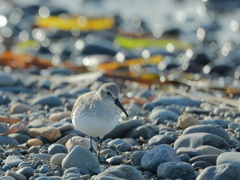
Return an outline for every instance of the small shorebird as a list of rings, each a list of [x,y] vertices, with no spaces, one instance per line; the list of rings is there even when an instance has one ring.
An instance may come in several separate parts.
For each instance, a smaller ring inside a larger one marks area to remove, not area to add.
[[[128,115],[119,100],[118,97],[120,93],[120,90],[117,84],[113,83],[105,83],[96,91],[92,91],[85,94],[79,96],[74,105],[72,111],[72,121],[74,126],[79,130],[85,134],[91,137],[98,137],[100,138],[100,143],[98,155],[99,157],[103,137],[107,134],[112,131],[117,124],[120,118],[120,113],[119,108],[125,113],[128,118]],[[91,139],[91,150],[93,150],[92,145],[92,138]]]

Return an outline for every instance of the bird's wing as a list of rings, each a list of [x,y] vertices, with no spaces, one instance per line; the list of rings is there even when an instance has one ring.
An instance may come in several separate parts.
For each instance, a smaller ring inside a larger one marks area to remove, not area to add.
[[[72,110],[71,115],[72,116],[74,111],[75,111],[78,106],[81,106],[80,110],[81,109],[82,109],[86,106],[90,106],[90,103],[91,105],[93,100],[96,96],[96,91],[91,91],[93,92],[89,92],[85,94],[79,96],[75,102]]]

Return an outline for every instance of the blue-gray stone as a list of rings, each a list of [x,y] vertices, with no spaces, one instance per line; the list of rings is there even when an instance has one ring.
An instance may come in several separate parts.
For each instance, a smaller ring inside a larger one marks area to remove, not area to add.
[[[120,165],[116,166],[112,166],[108,168],[103,172],[99,174],[95,177],[94,176],[94,180],[121,180],[125,179],[140,180],[144,180],[144,178],[142,174],[134,167],[127,165]]]
[[[185,147],[196,148],[203,145],[209,145],[218,148],[224,148],[228,147],[228,142],[222,138],[216,135],[208,133],[193,133],[189,134],[183,135],[176,140],[174,144],[174,149],[177,149],[181,147]]]
[[[160,145],[148,151],[144,154],[142,158],[141,163],[142,168],[146,170],[155,171],[156,173],[158,165],[165,162],[180,162],[180,160],[174,149],[171,146],[167,145]]]
[[[8,136],[0,136],[0,145],[10,145],[17,146],[19,144],[17,140],[12,138]]]
[[[130,130],[124,135],[124,137],[128,137],[135,138],[135,139],[141,137],[141,135],[144,139],[148,139],[152,137],[158,133],[158,131],[155,127],[151,126],[142,125],[142,126],[137,127]]]
[[[64,173],[64,176],[63,174],[62,179],[67,180],[81,180],[80,175],[81,174],[69,173]]]
[[[9,129],[9,127],[2,124],[0,124],[0,134],[4,133],[5,132]]]
[[[21,144],[25,143],[30,139],[32,138],[30,136],[26,134],[17,133],[14,133],[7,135],[12,138],[17,140],[19,144]]]
[[[48,166],[47,165],[43,165],[39,168],[39,172],[44,174],[48,172],[50,172],[50,170]]]
[[[195,180],[195,171],[191,164],[184,162],[165,162],[161,164],[160,164],[157,169],[157,174],[158,178],[163,179],[174,179],[191,180]]]
[[[33,99],[31,103],[33,105],[39,104],[42,105],[50,105],[48,106],[53,107],[60,106],[62,104],[60,98],[57,96],[53,95],[49,94],[51,95],[40,95]]]
[[[193,164],[194,163],[198,161],[204,161],[208,162],[213,165],[216,165],[216,163],[218,155],[199,155],[201,156],[196,156],[190,159],[189,163]]]
[[[200,173],[196,179],[197,180],[208,180],[212,179],[219,180],[235,180],[239,179],[240,175],[240,167],[235,164],[226,163],[228,164],[223,164],[215,166],[211,166],[206,168]]]
[[[182,147],[177,149],[177,154],[179,155],[183,154],[187,154],[191,157],[203,155],[205,154],[200,150],[194,148],[186,147]]]
[[[192,166],[196,169],[205,169],[207,167],[212,166],[212,164],[208,162],[204,161],[197,161],[193,163],[192,162]]]
[[[13,167],[17,167],[21,162],[22,164],[23,160],[16,156],[8,156],[5,161],[5,165],[7,165]]]
[[[65,173],[63,174],[70,173],[80,174],[80,169],[76,167],[72,167],[67,169],[63,172]]]
[[[117,125],[111,132],[104,136],[106,137],[115,139],[116,138],[120,138],[124,136],[128,131],[134,128],[142,125],[143,124],[142,120],[131,120],[124,122],[117,124]]]
[[[121,139],[118,138],[113,140],[109,142],[108,141],[108,146],[114,146],[116,147],[118,151],[123,152],[127,151],[131,148],[131,144],[130,144],[127,142]]]
[[[176,122],[177,122],[179,115],[169,110],[157,107],[153,109],[149,116],[149,118],[153,121],[157,119],[170,120]]]
[[[159,98],[158,98],[153,101],[154,105],[157,106],[163,105],[166,106],[174,104],[176,105],[187,106],[201,106],[199,105],[203,102],[202,101],[198,101],[190,99],[190,98],[174,97],[168,97],[162,98],[163,97]]]
[[[23,175],[27,178],[28,179],[32,176],[34,175],[34,171],[32,167],[24,167],[19,169],[15,172]]]
[[[120,155],[114,155],[116,156],[111,156],[113,157],[109,158],[106,160],[109,164],[114,165],[120,165],[122,162],[124,157]]]
[[[225,121],[227,120],[219,119],[212,119],[210,120],[204,120],[203,119],[202,124],[207,125],[217,125],[223,128],[227,128],[229,123],[230,122]]]
[[[210,133],[218,136],[224,139],[228,142],[230,141],[229,135],[228,134],[225,130],[220,127],[213,126],[209,125],[193,125],[195,126],[188,127],[188,128],[184,130],[183,135],[195,133]]]
[[[7,170],[9,171],[6,171],[5,176],[10,176],[17,180],[27,180],[27,178],[23,175],[15,172],[11,170]]]
[[[217,159],[217,165],[228,163],[234,163],[238,165],[240,168],[240,152],[225,152],[221,154],[220,154]]]
[[[65,168],[76,167],[80,168],[84,168],[91,172],[95,169],[99,169],[99,163],[96,157],[87,149],[81,146],[75,146],[69,154],[63,159],[62,163],[62,167]]]
[[[10,86],[15,84],[15,81],[11,75],[7,73],[0,71],[0,86]]]
[[[53,144],[49,146],[48,149],[48,153],[52,155],[59,153],[67,153],[68,151],[66,147],[60,144]]]
[[[0,91],[0,105],[6,105],[10,103],[11,101],[10,97],[6,94]]]
[[[143,155],[147,152],[145,151],[136,151],[130,155],[130,159],[132,167],[133,166],[141,166],[141,162]]]
[[[172,136],[166,135],[157,135],[153,136],[153,137],[149,139],[148,144],[148,145],[152,146],[150,145],[153,145],[168,144],[169,144],[169,145],[175,141],[175,140]]]

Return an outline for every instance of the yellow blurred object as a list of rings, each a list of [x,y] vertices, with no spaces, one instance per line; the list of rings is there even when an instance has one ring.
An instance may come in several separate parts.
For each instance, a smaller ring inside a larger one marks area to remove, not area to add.
[[[40,27],[47,28],[55,28],[60,30],[69,31],[73,30],[88,31],[95,31],[109,29],[113,27],[115,22],[114,18],[110,17],[98,18],[88,18],[84,16],[73,17],[63,16],[50,16],[46,18],[40,17],[42,16],[37,16],[35,20],[36,25]]]
[[[116,43],[125,48],[130,48],[128,49],[135,48],[140,48],[155,47],[162,48],[166,49],[169,44],[171,44],[174,48],[184,50],[186,50],[192,47],[192,46],[189,42],[185,42],[175,39],[165,39],[147,38],[133,38],[117,35],[115,41]]]
[[[138,64],[142,65],[146,64],[153,65],[157,64],[163,60],[163,56],[161,55],[154,55],[156,56],[152,56],[147,59],[141,58],[133,59],[129,59],[122,62],[116,62],[118,61],[104,63],[97,66],[97,69],[101,69],[106,71],[111,70],[112,70],[122,67],[129,67],[130,65],[134,65]]]

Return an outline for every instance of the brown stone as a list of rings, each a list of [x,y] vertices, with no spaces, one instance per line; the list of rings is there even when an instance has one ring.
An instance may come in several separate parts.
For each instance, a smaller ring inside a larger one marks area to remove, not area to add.
[[[27,144],[29,147],[34,146],[43,145],[43,143],[40,139],[34,138],[30,139],[27,141]]]
[[[33,137],[35,137],[40,136],[45,138],[52,142],[53,142],[61,137],[61,134],[59,129],[55,127],[43,127],[39,128],[30,128],[28,132],[29,135]]]
[[[191,126],[201,124],[200,121],[199,121],[195,118],[187,114],[185,114],[181,115],[178,119],[178,126],[183,129],[185,129]]]
[[[49,120],[52,121],[56,122],[59,121],[64,118],[69,117],[71,116],[71,112],[57,112],[59,113],[54,113],[50,115]]]

